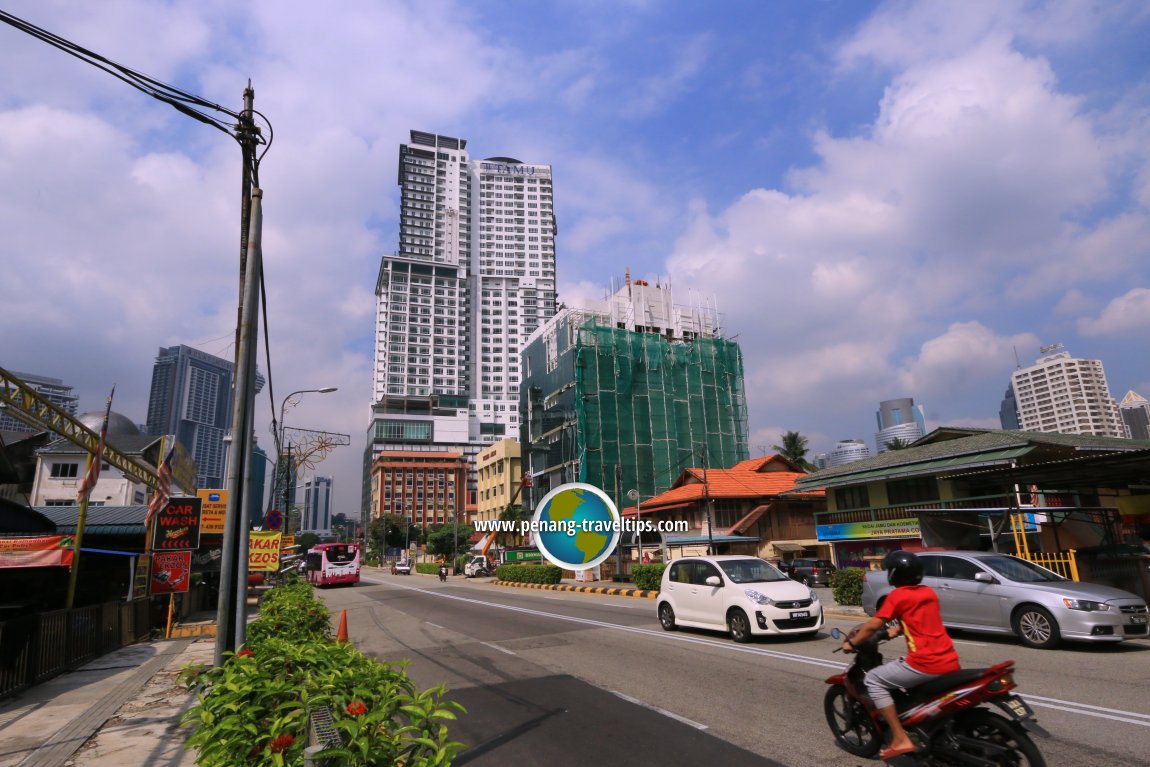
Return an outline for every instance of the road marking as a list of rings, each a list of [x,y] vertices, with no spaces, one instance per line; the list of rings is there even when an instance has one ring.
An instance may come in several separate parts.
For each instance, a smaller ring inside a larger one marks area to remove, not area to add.
[[[512,651],[495,644],[487,642],[481,642],[479,643],[485,646],[513,656],[518,655]]]
[[[444,629],[444,627],[434,623],[427,621],[424,622],[429,626],[440,629]]]
[[[685,724],[701,731],[708,729],[708,726],[661,708],[627,695],[618,691],[610,691],[615,695],[620,698],[634,704],[651,710],[674,720]]]
[[[1150,714],[1145,714],[1096,706],[1069,701],[1027,694],[1020,695],[1028,702],[1036,706],[1054,709],[1081,715],[1107,719],[1146,727],[1150,727]]]
[[[952,643],[957,644],[963,644],[981,647],[985,647],[990,646],[985,643],[981,643],[968,640],[960,640],[952,639]]]

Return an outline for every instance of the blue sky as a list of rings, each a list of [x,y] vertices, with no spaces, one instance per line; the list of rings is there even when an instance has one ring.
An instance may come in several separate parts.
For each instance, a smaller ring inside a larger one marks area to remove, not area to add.
[[[278,398],[295,389],[340,386],[338,394],[303,399],[288,424],[352,435],[319,469],[334,476],[341,510],[358,505],[363,437],[369,414],[374,282],[380,256],[396,248],[396,150],[412,128],[467,138],[472,157],[507,156],[554,166],[559,294],[568,305],[603,293],[624,274],[670,282],[682,302],[712,300],[744,349],[753,453],[770,447],[786,429],[802,431],[816,453],[847,437],[872,442],[878,401],[909,395],[926,408],[927,424],[993,427],[1015,358],[1030,364],[1044,343],[1104,361],[1113,396],[1150,392],[1150,52],[1150,7],[1138,2],[557,2],[205,2],[8,0],[5,10],[118,62],[236,110],[249,77],[276,138],[262,165],[272,372]],[[239,159],[234,142],[57,50],[0,24],[0,68],[22,74],[0,84],[0,258],[6,279],[0,367],[64,378],[81,394],[81,410],[96,410],[116,382],[116,411],[143,422],[156,349],[181,342],[230,358],[236,305]],[[259,435],[272,420],[265,400],[256,416]]]

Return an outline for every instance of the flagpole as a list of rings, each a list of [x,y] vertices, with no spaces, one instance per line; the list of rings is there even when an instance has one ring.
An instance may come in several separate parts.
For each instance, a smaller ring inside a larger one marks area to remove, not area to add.
[[[89,492],[84,492],[80,499],[79,512],[76,533],[73,540],[73,556],[70,570],[68,590],[64,609],[72,609],[77,585],[80,559],[80,554],[89,500]],[[86,466],[85,477],[87,477],[92,468],[93,455],[89,453]]]

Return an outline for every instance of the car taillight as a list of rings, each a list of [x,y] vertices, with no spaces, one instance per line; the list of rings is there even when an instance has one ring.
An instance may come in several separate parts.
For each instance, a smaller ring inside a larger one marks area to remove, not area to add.
[[[812,570],[812,574],[814,575],[818,575],[819,573],[819,568],[817,567],[813,567]]]

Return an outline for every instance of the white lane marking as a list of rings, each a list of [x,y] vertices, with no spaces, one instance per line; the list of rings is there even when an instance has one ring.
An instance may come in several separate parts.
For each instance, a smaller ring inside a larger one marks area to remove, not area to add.
[[[513,655],[518,655],[512,651],[492,643],[486,642],[481,642],[479,643],[485,646],[497,650],[506,654]]]
[[[957,644],[963,644],[981,647],[986,647],[990,645],[983,643],[975,642],[967,640],[957,640],[952,638],[952,643]]]
[[[1103,707],[1028,694],[1020,694],[1025,700],[1033,705],[1091,717],[1107,719],[1146,727],[1150,727],[1150,714],[1145,714]]]
[[[444,629],[444,627],[437,624],[435,624],[429,621],[425,621],[425,623],[429,626],[440,629]]]
[[[633,704],[638,705],[699,730],[707,730],[708,726],[661,708],[627,695],[618,691],[610,691],[616,696]]]

